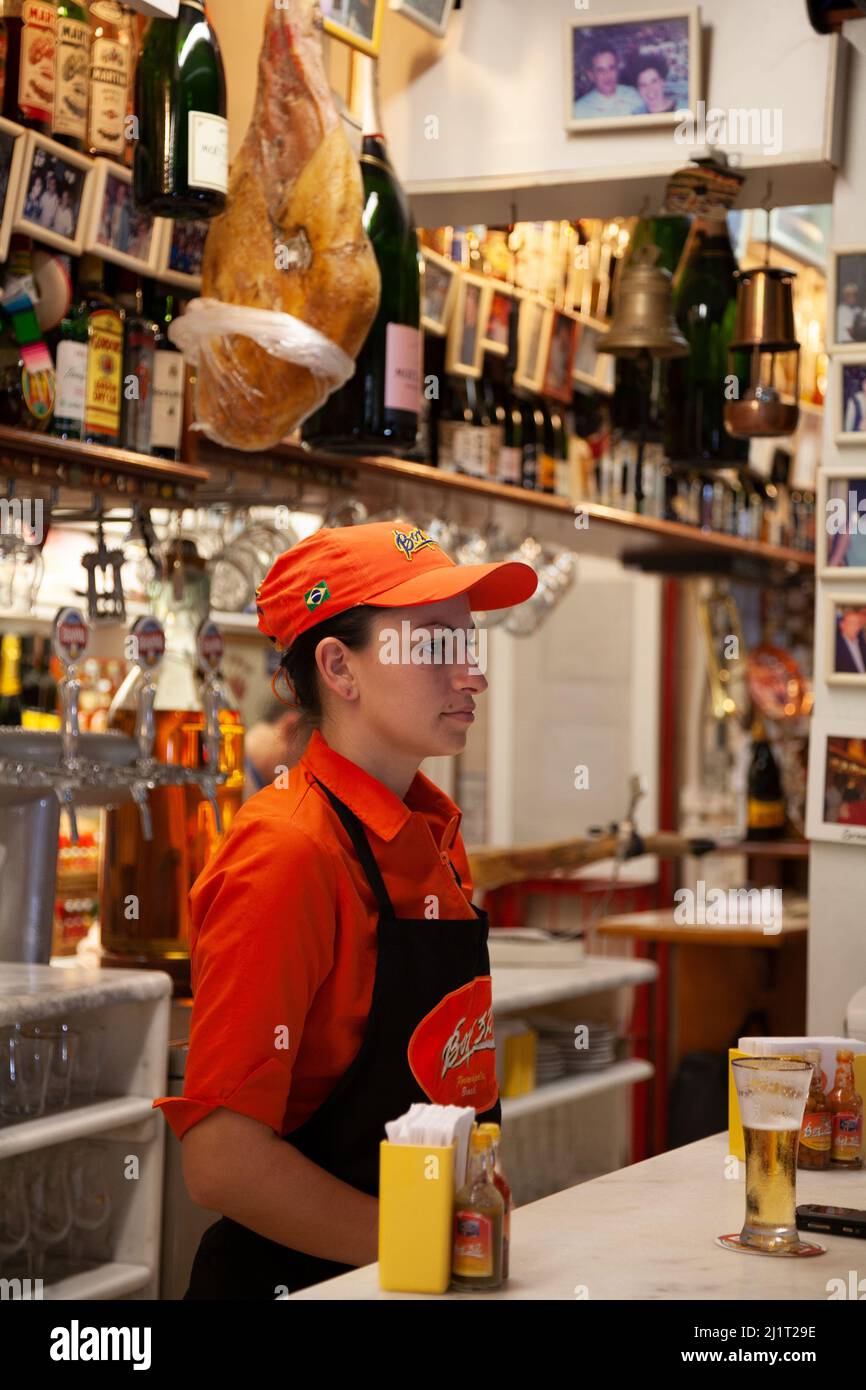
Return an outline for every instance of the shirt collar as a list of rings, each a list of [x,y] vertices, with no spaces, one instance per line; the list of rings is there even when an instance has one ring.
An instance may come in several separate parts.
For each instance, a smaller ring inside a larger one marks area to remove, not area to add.
[[[353,762],[331,748],[318,729],[314,729],[301,762],[306,771],[316,778],[353,811],[367,828],[382,840],[390,841],[404,828],[413,813],[419,813],[439,824],[444,832],[441,842],[444,848],[452,843],[458,831],[462,815],[455,803],[422,772],[417,772],[403,800],[377,779]]]

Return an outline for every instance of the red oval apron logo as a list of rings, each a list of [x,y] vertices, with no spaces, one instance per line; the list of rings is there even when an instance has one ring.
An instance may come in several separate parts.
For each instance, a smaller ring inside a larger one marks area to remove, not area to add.
[[[494,1104],[499,1094],[496,1073],[491,981],[490,976],[480,976],[445,996],[417,1025],[409,1042],[407,1056],[413,1076],[433,1103],[475,1107],[476,1113],[483,1113]]]

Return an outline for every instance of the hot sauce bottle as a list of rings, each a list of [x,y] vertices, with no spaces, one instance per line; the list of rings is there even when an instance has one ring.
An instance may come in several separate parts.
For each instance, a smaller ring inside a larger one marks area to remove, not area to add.
[[[505,1202],[494,1180],[494,1153],[490,1135],[474,1130],[470,1138],[469,1163],[466,1182],[456,1193],[454,1211],[454,1234],[452,1264],[452,1286],[458,1289],[482,1291],[498,1288],[502,1281],[503,1232]]]
[[[830,1165],[830,1158],[833,1117],[822,1087],[820,1052],[811,1050],[803,1053],[803,1060],[812,1064],[813,1069],[810,1089],[806,1102],[798,1151],[798,1167],[802,1169],[827,1169]]]
[[[837,1067],[833,1089],[828,1094],[827,1098],[832,1118],[831,1165],[853,1169],[862,1167],[861,1151],[863,1131],[863,1100],[855,1087],[853,1067],[853,1052],[840,1049],[837,1053]]]
[[[505,1206],[503,1221],[503,1237],[502,1282],[509,1277],[510,1227],[511,1212],[514,1206],[511,1188],[501,1164],[500,1150],[501,1128],[497,1123],[488,1122],[478,1126],[479,1132],[490,1134],[493,1150],[493,1180],[503,1199]]]

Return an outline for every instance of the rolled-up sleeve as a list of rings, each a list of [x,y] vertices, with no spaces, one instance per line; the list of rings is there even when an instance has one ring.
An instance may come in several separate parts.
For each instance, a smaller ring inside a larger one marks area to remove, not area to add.
[[[161,1097],[154,1102],[178,1138],[215,1109],[222,1107],[262,1122],[280,1135],[292,1080],[292,1073],[310,1004],[333,966],[336,923],[336,873],[328,852],[290,822],[249,818],[236,826],[194,886],[190,896],[193,1006],[183,1097]]]

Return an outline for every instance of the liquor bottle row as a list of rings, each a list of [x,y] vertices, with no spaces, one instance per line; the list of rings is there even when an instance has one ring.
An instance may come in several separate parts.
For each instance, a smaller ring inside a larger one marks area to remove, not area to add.
[[[133,146],[129,143],[127,121],[132,112],[136,28],[134,16],[116,0],[90,0],[89,6],[80,0],[4,0],[0,8],[0,108],[5,118],[32,128],[78,151],[131,163]]]
[[[512,388],[501,371],[498,377],[486,374],[481,380],[445,378],[428,422],[428,457],[439,469],[564,497],[576,504],[586,501],[749,540],[812,552],[815,542],[815,493],[790,487],[783,475],[766,481],[749,468],[700,468],[671,464],[658,444],[646,445],[638,479],[636,446],[610,429],[606,406],[591,397],[575,396],[572,409]]]
[[[166,334],[178,308],[175,295],[150,283],[147,302],[141,278],[88,254],[78,262],[77,288],[67,315],[39,348],[38,369],[34,370],[31,344],[24,344],[16,318],[5,315],[0,340],[0,423],[48,433],[72,441],[113,446],[172,460],[180,458],[184,413],[186,375],[183,358]]]
[[[0,726],[32,728],[59,727],[57,685],[50,668],[50,644],[47,638],[40,636],[20,636],[14,633],[5,633],[0,642]]]
[[[117,0],[0,0],[0,111],[6,119],[31,128],[81,153],[111,158],[134,168],[135,207],[157,217],[198,218],[213,216],[225,207],[228,169],[228,136],[225,76],[217,41],[202,0],[181,0],[176,19],[152,19],[138,48],[143,21]]]

